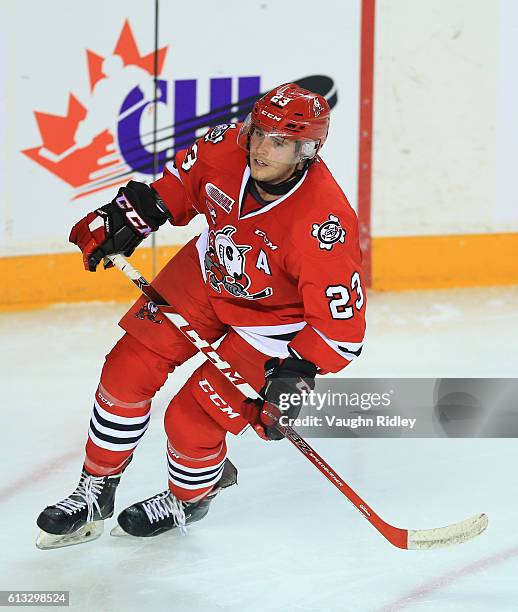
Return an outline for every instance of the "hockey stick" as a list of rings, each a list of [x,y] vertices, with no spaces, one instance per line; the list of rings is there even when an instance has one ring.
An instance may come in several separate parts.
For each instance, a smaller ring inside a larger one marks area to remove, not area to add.
[[[477,515],[455,524],[439,528],[412,530],[398,528],[385,522],[329,465],[309,444],[290,427],[277,424],[277,429],[332,483],[391,544],[401,549],[433,549],[461,543],[480,535],[487,527],[488,519],[485,514]],[[233,369],[231,365],[220,357],[216,349],[208,342],[202,339],[184,318],[173,310],[169,304],[121,254],[107,256],[109,260],[126,275],[157,308],[201,352],[246,396],[257,397],[256,391]]]

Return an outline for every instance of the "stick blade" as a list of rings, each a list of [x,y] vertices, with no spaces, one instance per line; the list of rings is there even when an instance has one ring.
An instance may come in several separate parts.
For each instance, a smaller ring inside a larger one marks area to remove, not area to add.
[[[408,531],[408,549],[418,550],[435,549],[459,544],[467,541],[479,535],[484,532],[488,524],[488,516],[482,513],[455,524],[439,528]]]

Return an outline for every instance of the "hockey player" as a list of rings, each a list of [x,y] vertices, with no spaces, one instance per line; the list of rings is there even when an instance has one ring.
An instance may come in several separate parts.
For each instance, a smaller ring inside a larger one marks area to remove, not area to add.
[[[209,343],[223,337],[218,352],[281,414],[279,395],[313,389],[316,373],[338,372],[361,353],[365,324],[365,295],[361,280],[361,257],[356,216],[319,154],[327,136],[331,109],[323,97],[292,84],[284,84],[262,97],[242,124],[217,125],[165,166],[163,177],[149,186],[131,180],[111,202],[86,216],[74,226],[69,239],[82,250],[85,268],[93,272],[106,255],[121,252],[129,256],[143,239],[166,222],[183,226],[198,214],[205,214],[208,229],[184,246],[159,274],[152,284]],[[79,485],[68,498],[43,510],[37,521],[41,530],[37,545],[44,548],[73,544],[99,537],[104,519],[113,516],[115,489],[148,425],[152,398],[174,369],[194,355],[196,350],[159,312],[154,304],[141,297],[119,322],[125,333],[106,358],[95,399],[86,448],[86,456]],[[237,471],[226,456],[226,433],[239,434],[250,424],[266,441],[282,438],[274,425],[263,417],[261,401],[247,401],[210,362],[204,362],[172,399],[165,413],[169,489],[124,510],[118,517],[117,535],[153,536],[203,518],[218,491],[235,483]],[[295,418],[300,408],[293,406],[283,413]]]

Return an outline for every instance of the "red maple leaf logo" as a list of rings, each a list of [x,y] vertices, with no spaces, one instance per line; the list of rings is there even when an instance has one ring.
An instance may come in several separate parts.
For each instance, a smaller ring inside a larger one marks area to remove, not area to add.
[[[114,135],[109,127],[103,127],[88,138],[88,142],[81,142],[78,132],[81,123],[84,126],[91,110],[70,93],[66,115],[62,116],[36,111],[34,113],[42,139],[41,145],[21,151],[27,156],[79,191],[72,199],[76,199],[97,191],[127,182],[131,177],[120,178],[122,160],[115,147]],[[111,57],[105,58],[86,48],[86,54],[90,87],[90,93],[95,94],[102,82],[111,78],[112,74],[106,73],[109,66],[121,69],[132,66],[144,71],[152,77],[154,73],[154,52],[141,56],[128,20],[126,19]],[[161,74],[168,46],[158,49],[157,60],[158,74]],[[105,179],[103,186],[93,186],[94,180]],[[109,182],[110,175],[120,177],[113,182]]]

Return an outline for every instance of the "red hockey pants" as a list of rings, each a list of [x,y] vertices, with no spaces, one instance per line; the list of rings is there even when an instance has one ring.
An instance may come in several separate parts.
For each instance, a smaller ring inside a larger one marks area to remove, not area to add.
[[[197,353],[191,343],[142,296],[119,322],[125,333],[106,358],[95,400],[86,447],[85,467],[95,475],[115,474],[133,453],[149,424],[152,398],[173,371]],[[164,419],[167,438],[167,453],[170,489],[180,500],[195,500],[207,493],[220,478],[226,456],[226,432],[237,434],[243,431],[247,424],[237,411],[243,397],[210,362],[205,361],[194,372],[168,405]],[[264,383],[264,362],[269,358],[244,341],[241,337],[218,320],[208,300],[195,246],[192,240],[164,267],[152,284],[196,330],[201,337],[211,342],[225,336],[217,351],[258,391]]]

